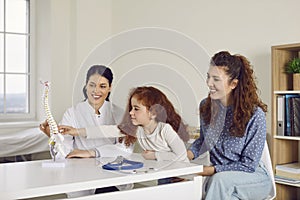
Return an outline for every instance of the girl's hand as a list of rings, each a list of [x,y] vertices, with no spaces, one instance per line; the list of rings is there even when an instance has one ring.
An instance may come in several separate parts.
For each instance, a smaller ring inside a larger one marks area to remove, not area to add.
[[[66,158],[90,158],[95,157],[96,153],[95,155],[95,151],[91,150],[86,150],[74,149],[73,151],[68,154]]]
[[[78,128],[78,129],[71,126],[61,125],[59,126],[58,127],[58,128],[61,134],[65,135],[80,136],[85,136],[85,129],[81,128]]]
[[[156,159],[155,155],[155,151],[146,150],[142,152],[142,157],[143,155],[144,159],[149,160],[155,160]]]

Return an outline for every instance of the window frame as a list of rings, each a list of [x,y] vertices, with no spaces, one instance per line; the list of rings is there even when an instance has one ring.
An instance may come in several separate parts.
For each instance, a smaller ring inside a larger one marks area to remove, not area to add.
[[[29,49],[29,51],[27,51],[28,57],[27,62],[28,68],[26,72],[24,73],[7,73],[7,74],[23,74],[25,75],[27,80],[26,82],[27,86],[26,86],[28,94],[27,99],[28,97],[28,112],[26,113],[0,113],[0,126],[2,125],[1,124],[10,122],[12,123],[28,121],[32,121],[36,120],[37,115],[36,113],[37,107],[35,106],[36,104],[36,87],[35,85],[36,81],[35,54],[35,39],[34,35],[35,25],[35,0],[24,0],[28,2],[27,8],[27,12],[29,12],[28,19],[27,30],[28,28],[28,33],[26,33],[29,39],[27,41],[27,45]],[[4,8],[4,15],[6,11],[4,6]],[[4,33],[9,33],[11,32],[6,32],[4,29]],[[23,35],[25,34],[21,34],[15,33],[19,35]],[[6,95],[5,91],[4,90],[4,95]],[[3,0],[5,1],[3,2],[7,1],[9,0]],[[5,72],[2,74],[6,74]]]

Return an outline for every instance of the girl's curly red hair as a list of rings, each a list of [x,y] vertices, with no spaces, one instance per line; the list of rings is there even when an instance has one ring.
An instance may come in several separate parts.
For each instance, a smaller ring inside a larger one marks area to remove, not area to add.
[[[172,127],[178,134],[183,141],[187,141],[189,139],[189,135],[186,129],[186,125],[183,124],[182,119],[178,113],[176,112],[174,107],[165,94],[156,88],[151,86],[144,86],[142,87],[138,87],[132,90],[129,96],[126,112],[123,119],[122,123],[118,126],[122,133],[126,135],[125,138],[125,144],[128,146],[136,141],[136,137],[135,137],[137,126],[132,124],[129,112],[132,110],[131,101],[132,97],[135,97],[139,103],[143,105],[151,112],[156,116],[156,122],[162,122],[170,124]]]

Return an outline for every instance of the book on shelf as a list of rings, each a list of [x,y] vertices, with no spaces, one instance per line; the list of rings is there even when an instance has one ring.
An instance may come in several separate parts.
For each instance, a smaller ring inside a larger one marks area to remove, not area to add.
[[[300,183],[300,179],[296,179],[283,177],[276,175],[275,176],[275,181],[279,181],[293,184],[299,184]]]
[[[281,95],[277,96],[277,135],[282,136],[284,136],[285,128],[285,97],[284,95]]]
[[[300,136],[300,97],[296,98],[292,98],[290,104],[291,102],[291,125],[292,129],[291,130],[291,134],[295,136]]]
[[[276,177],[277,176],[285,178],[300,180],[300,162],[292,162],[294,163],[280,164],[276,165],[275,170]]]
[[[277,98],[277,135],[282,136],[300,136],[300,94],[286,94],[284,95],[278,95]]]
[[[286,135],[289,136],[300,136],[299,129],[299,123],[300,119],[299,117],[299,113],[297,113],[297,109],[299,112],[300,102],[300,95],[298,94],[286,94],[285,96],[286,102],[285,100],[286,110]]]

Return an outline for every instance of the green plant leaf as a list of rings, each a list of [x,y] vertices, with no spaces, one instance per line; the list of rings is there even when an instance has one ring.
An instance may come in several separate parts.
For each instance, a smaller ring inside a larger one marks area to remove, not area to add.
[[[286,68],[286,73],[300,73],[300,58],[293,58],[292,60],[287,63]]]

